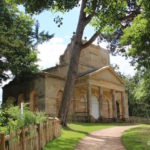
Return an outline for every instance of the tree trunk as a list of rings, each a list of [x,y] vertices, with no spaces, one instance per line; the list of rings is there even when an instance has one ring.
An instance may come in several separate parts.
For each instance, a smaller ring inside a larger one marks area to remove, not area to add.
[[[84,10],[85,6],[85,1],[83,0],[81,6],[80,16],[79,18],[78,25],[77,27],[75,36],[73,38],[73,46],[71,51],[71,55],[70,62],[68,70],[67,77],[64,90],[63,96],[62,100],[61,105],[58,116],[60,119],[63,126],[67,126],[67,121],[69,109],[73,93],[75,84],[75,81],[77,77],[78,71],[78,66],[79,62],[80,54],[82,47],[82,39],[83,33],[85,26],[84,18],[85,16]]]
[[[67,125],[67,121],[68,113],[72,97],[74,89],[75,81],[77,77],[78,69],[79,60],[80,54],[80,44],[74,44],[73,47],[72,56],[70,62],[69,68],[67,76],[67,78],[64,91],[63,95],[62,102],[59,113],[59,117],[61,120],[63,126],[66,126]]]

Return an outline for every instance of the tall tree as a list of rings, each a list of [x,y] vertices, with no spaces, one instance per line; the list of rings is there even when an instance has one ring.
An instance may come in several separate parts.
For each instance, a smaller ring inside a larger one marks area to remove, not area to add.
[[[17,78],[23,77],[29,75],[30,75],[38,71],[38,68],[36,63],[38,59],[37,58],[37,53],[35,47],[35,45],[51,38],[52,38],[53,35],[49,35],[48,33],[40,32],[39,31],[39,25],[40,24],[36,23],[36,29],[33,29],[34,24],[34,20],[29,15],[25,15],[24,13],[19,11],[16,4],[6,0],[1,0],[0,3],[0,83],[2,83],[2,80],[6,80],[10,78],[8,72],[11,72],[11,75],[15,76]]]
[[[97,37],[102,35],[104,33],[112,34],[113,33],[117,33],[117,31],[121,31],[128,26],[135,16],[140,13],[140,4],[138,3],[134,0],[116,0],[118,1],[110,0],[82,0],[81,2],[79,19],[78,22],[75,34],[73,38],[72,54],[71,55],[68,73],[64,90],[64,92],[60,109],[59,113],[59,117],[62,121],[62,125],[67,125],[67,120],[69,108],[70,105],[76,78],[77,80],[78,68],[80,54],[82,50],[90,45]],[[17,0],[18,2],[23,4],[26,8],[27,11],[32,12],[30,13],[40,12],[46,9],[48,10],[50,9],[54,9],[57,11],[61,11],[66,12],[77,6],[79,2],[79,0],[54,0],[52,1],[48,0],[42,1],[44,0],[36,0],[32,1],[26,0]],[[83,43],[83,34],[85,29],[88,24],[90,24],[95,28],[95,32],[91,38],[87,41]]]
[[[150,92],[149,94],[150,86],[150,81],[149,74],[150,76],[150,71],[147,71],[144,73],[140,71],[139,71],[132,77],[124,77],[124,78],[126,85],[126,90],[128,95],[129,109],[129,115],[132,116],[145,117],[150,117]]]

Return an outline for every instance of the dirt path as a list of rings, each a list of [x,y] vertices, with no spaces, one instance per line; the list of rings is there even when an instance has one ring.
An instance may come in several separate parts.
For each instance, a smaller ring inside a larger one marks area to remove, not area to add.
[[[122,143],[120,139],[121,136],[124,131],[129,129],[131,128],[138,127],[136,126],[116,126],[118,127],[114,127],[106,129],[105,129],[98,131],[93,132],[88,135],[80,141],[75,149],[76,150],[125,150],[125,148]]]

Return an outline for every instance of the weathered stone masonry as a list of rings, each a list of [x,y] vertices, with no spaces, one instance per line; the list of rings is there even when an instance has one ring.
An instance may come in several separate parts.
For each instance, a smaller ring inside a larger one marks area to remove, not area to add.
[[[98,46],[92,45],[85,49],[81,52],[78,77],[76,81],[74,93],[70,108],[69,115],[69,120],[86,121],[114,120],[119,119],[128,119],[128,101],[127,96],[125,92],[125,87],[124,83],[110,65],[110,60],[108,51]],[[3,98],[5,102],[8,98],[10,102],[11,102],[19,105],[23,100],[29,102],[31,110],[36,111],[44,111],[51,116],[57,116],[59,109],[63,93],[64,86],[68,68],[71,51],[70,51],[72,44],[69,44],[64,54],[60,58],[60,63],[56,66],[45,70],[33,78],[29,80],[20,82],[13,81],[7,85],[3,89]]]

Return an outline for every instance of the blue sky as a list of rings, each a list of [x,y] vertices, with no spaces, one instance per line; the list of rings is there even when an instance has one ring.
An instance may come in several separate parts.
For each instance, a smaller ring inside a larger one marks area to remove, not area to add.
[[[40,60],[38,63],[41,69],[47,68],[53,66],[57,63],[59,62],[59,57],[64,51],[70,41],[71,38],[76,29],[77,24],[79,15],[79,8],[74,8],[73,10],[65,14],[59,13],[53,13],[49,11],[45,11],[43,12],[39,15],[34,16],[35,19],[39,21],[40,25],[40,30],[48,31],[51,34],[55,34],[54,38],[51,40],[38,46],[38,52],[39,50],[38,56]],[[118,64],[121,72],[127,75],[134,75],[135,71],[133,67],[130,66],[129,61],[124,58],[120,56],[110,56],[111,62],[113,64]],[[57,15],[63,16],[63,24],[59,29],[53,20]],[[94,32],[94,29],[90,26],[88,26],[85,31],[84,33],[84,37],[90,38]],[[2,89],[0,89],[0,101],[2,98]],[[100,46],[105,47],[106,47],[106,43],[101,43]],[[24,10],[22,9],[24,8],[20,7],[21,10]]]
[[[40,14],[41,15],[34,16],[35,19],[39,20],[40,24],[40,30],[50,31],[48,32],[50,33],[54,33],[55,35],[55,37],[68,37],[68,39],[71,35],[72,37],[73,32],[75,32],[78,20],[79,14],[79,10],[80,12],[79,8],[74,8],[73,10],[69,12],[64,14],[60,13],[53,13],[49,11],[45,11]],[[55,22],[53,21],[56,16],[58,16],[58,15],[63,17],[63,24],[60,28],[58,27],[57,26]],[[90,37],[94,32],[94,29],[90,26],[88,26],[85,31],[84,34],[84,36]],[[68,44],[68,43],[70,39],[65,40],[66,44]]]

